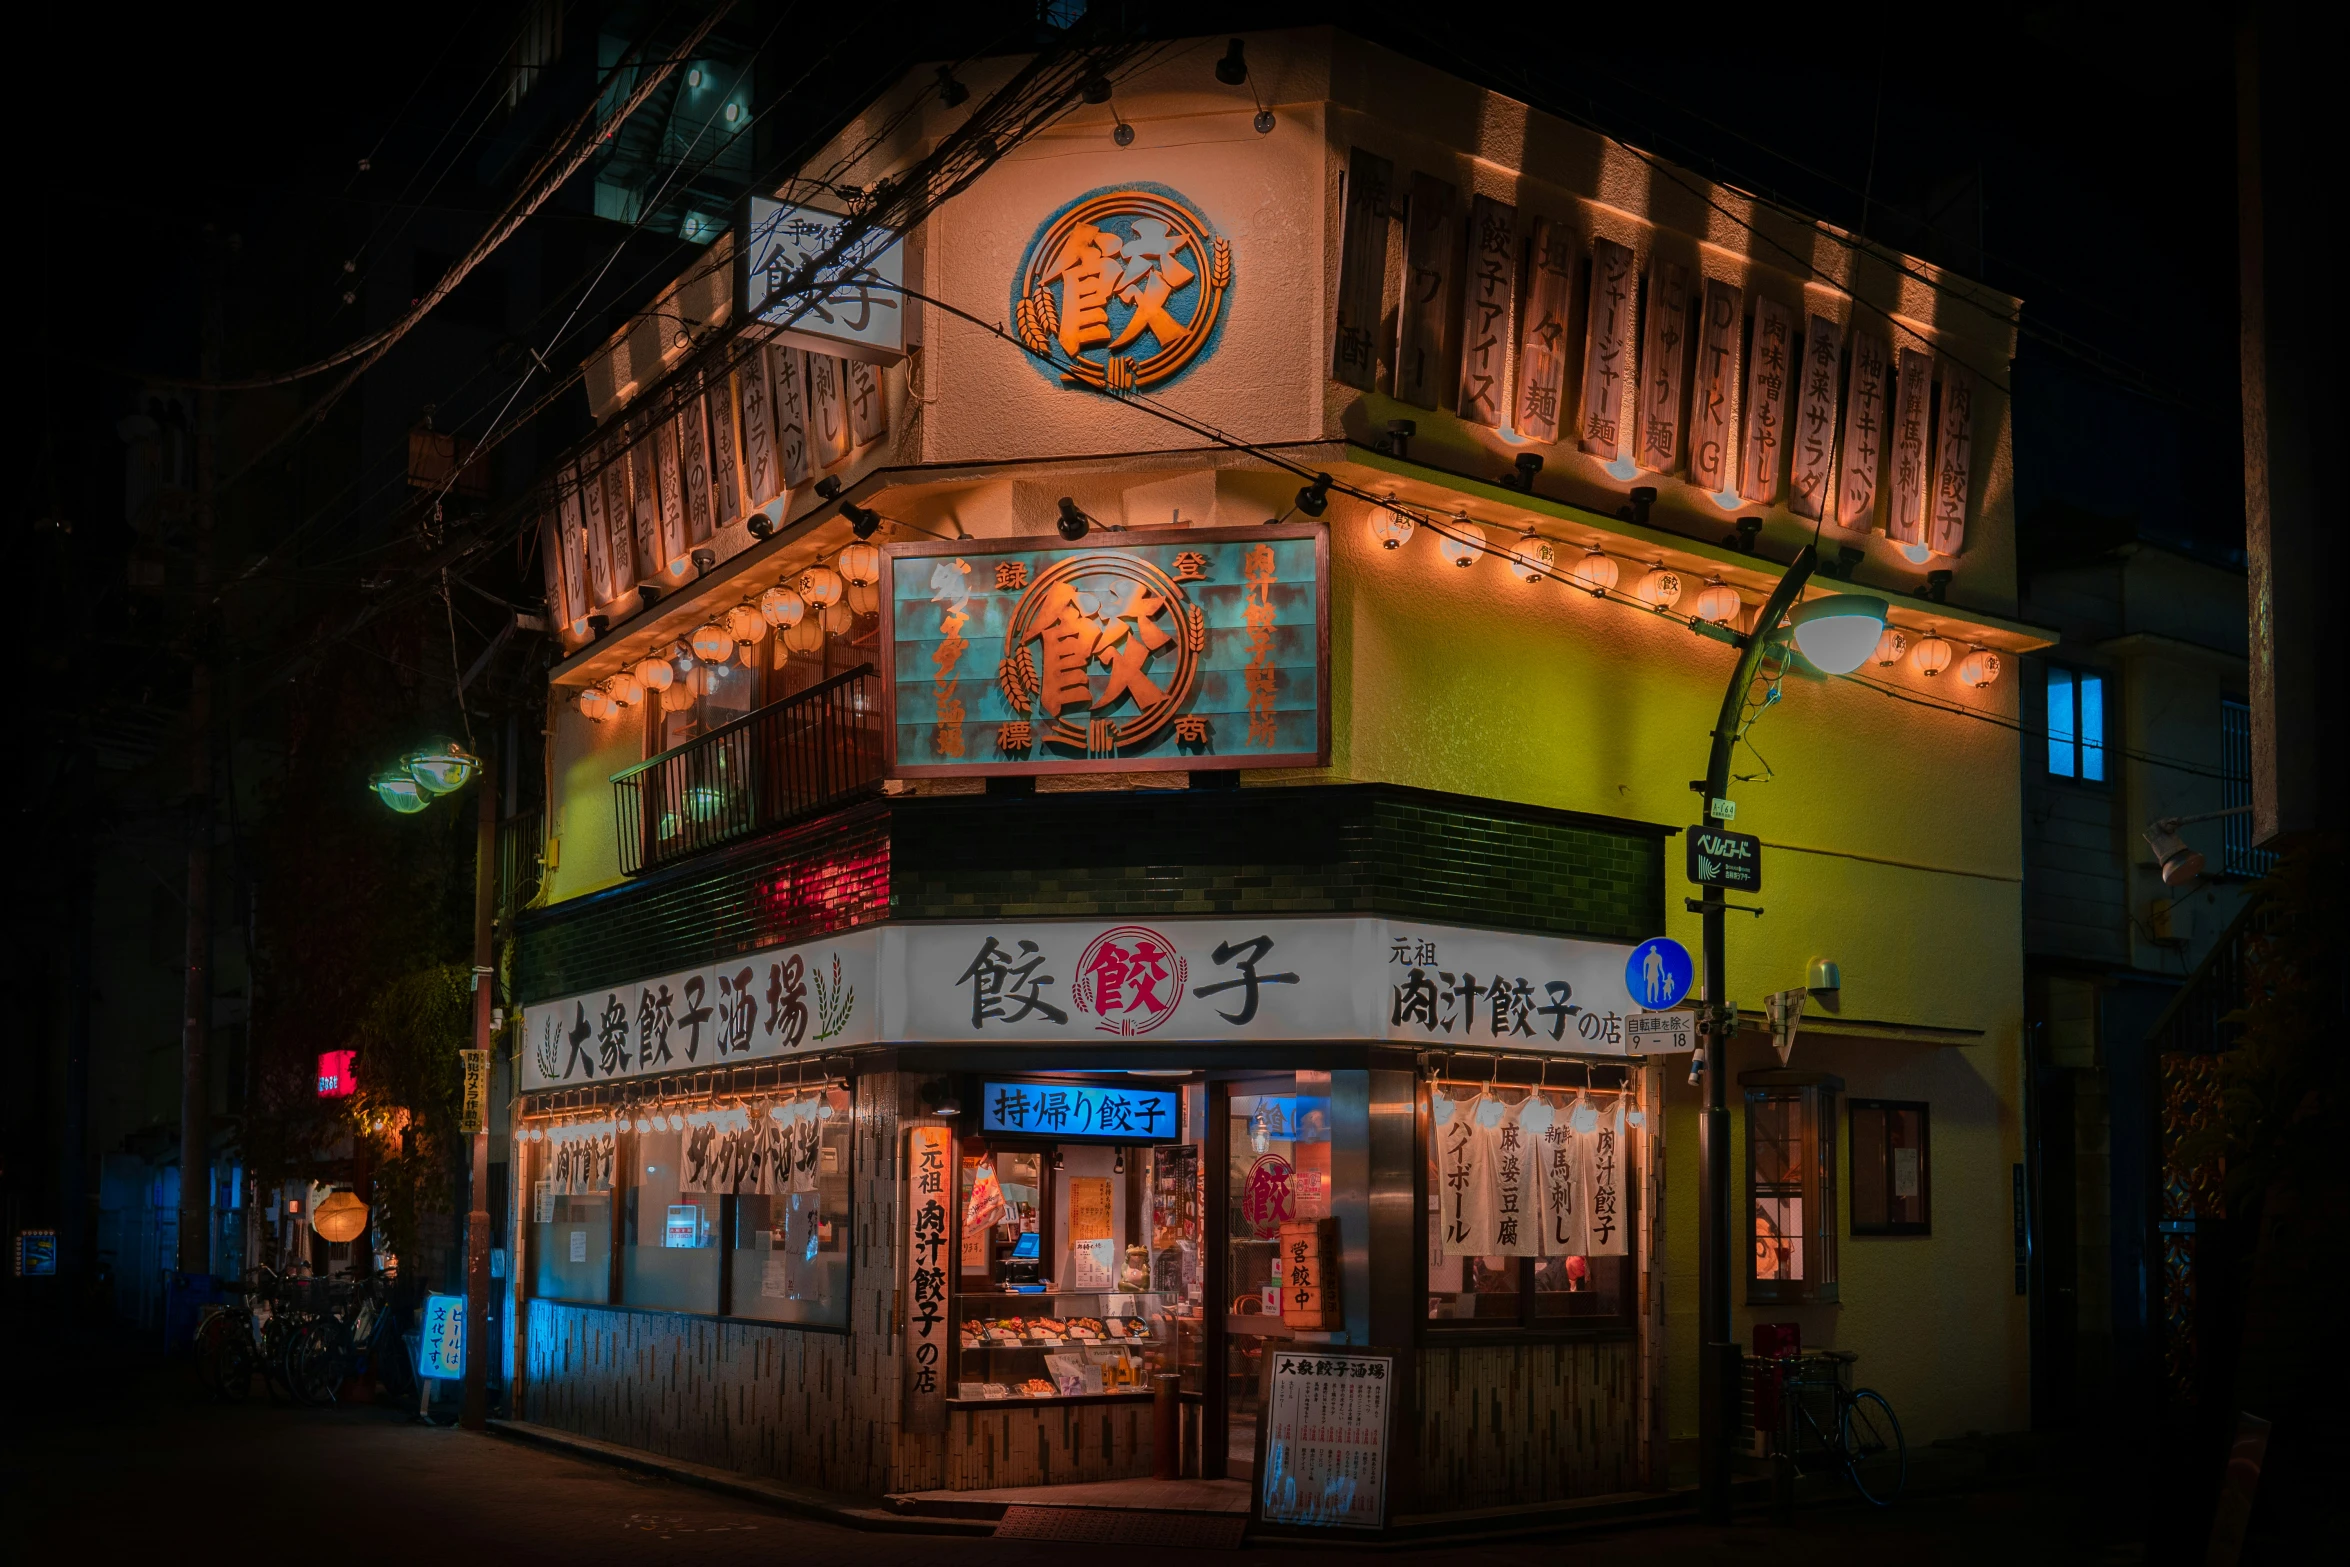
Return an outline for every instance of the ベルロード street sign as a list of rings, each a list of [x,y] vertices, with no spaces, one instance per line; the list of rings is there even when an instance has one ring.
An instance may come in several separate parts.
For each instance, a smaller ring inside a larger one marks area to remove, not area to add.
[[[1758,892],[1761,887],[1760,841],[1757,837],[1708,825],[1691,827],[1686,834],[1686,868],[1688,881],[1703,886],[1717,886],[1744,892]]]

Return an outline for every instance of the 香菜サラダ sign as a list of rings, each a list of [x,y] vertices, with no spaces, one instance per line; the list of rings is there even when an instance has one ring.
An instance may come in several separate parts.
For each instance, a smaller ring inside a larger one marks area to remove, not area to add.
[[[890,546],[885,553],[883,631],[892,773],[898,775],[1313,766],[1327,758],[1326,533],[1311,526],[1169,530],[1113,535],[1115,542],[1066,544],[1048,535]]]

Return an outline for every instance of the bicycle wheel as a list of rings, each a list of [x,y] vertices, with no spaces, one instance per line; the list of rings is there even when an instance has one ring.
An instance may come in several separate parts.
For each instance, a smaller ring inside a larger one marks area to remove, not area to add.
[[[1848,1477],[1865,1500],[1879,1507],[1888,1505],[1899,1496],[1906,1482],[1906,1447],[1898,1422],[1888,1402],[1872,1389],[1856,1390],[1845,1404],[1841,1420],[1843,1459]]]
[[[335,1403],[350,1368],[348,1335],[340,1321],[323,1317],[306,1324],[297,1335],[289,1353],[289,1380],[296,1398],[307,1406]]]
[[[216,1399],[223,1397],[222,1378],[223,1344],[227,1335],[227,1312],[221,1308],[209,1308],[194,1337],[195,1367],[200,1385]]]

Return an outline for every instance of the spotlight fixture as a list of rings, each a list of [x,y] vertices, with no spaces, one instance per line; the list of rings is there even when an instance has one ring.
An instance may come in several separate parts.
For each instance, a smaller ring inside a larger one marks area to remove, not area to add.
[[[1229,43],[1227,54],[1215,64],[1214,70],[1216,78],[1225,85],[1238,86],[1248,81],[1249,71],[1245,58],[1244,41],[1234,37]]]
[[[1750,516],[1737,519],[1732,533],[1724,536],[1723,543],[1727,546],[1749,555],[1755,553],[1756,546],[1763,523],[1763,518]]]
[[[746,521],[746,528],[755,539],[764,540],[772,536],[776,530],[775,519],[764,511],[754,511]]]
[[[691,553],[691,560],[697,577],[705,574],[717,564],[715,552],[707,548],[696,548]]]
[[[1389,453],[1399,458],[1408,458],[1409,443],[1416,434],[1416,421],[1406,418],[1390,419],[1386,424],[1387,436],[1386,448]]]
[[[1528,493],[1532,493],[1536,476],[1544,466],[1544,459],[1539,453],[1521,452],[1514,458],[1514,472],[1501,478],[1500,483],[1506,488],[1511,488]]]
[[[841,515],[850,521],[853,534],[860,540],[869,539],[878,528],[882,519],[878,512],[851,502],[844,502],[840,507]]]
[[[969,99],[970,94],[968,87],[955,78],[951,66],[941,65],[937,73],[939,94],[943,105],[950,108],[957,107]]]
[[[1318,473],[1310,484],[1300,489],[1296,497],[1296,509],[1313,518],[1321,517],[1327,509],[1329,491],[1334,479],[1328,473]]]
[[[1628,491],[1631,510],[1630,520],[1639,525],[1647,525],[1651,509],[1656,501],[1658,493],[1653,486],[1639,486]]]
[[[2165,818],[2152,823],[2142,836],[2155,858],[2162,882],[2167,887],[2175,889],[2191,886],[2203,873],[2206,863],[2205,857],[2185,843],[2177,834],[2183,818]]]
[[[815,494],[827,501],[834,499],[840,494],[842,487],[841,479],[836,475],[829,475],[817,480],[814,486]]]
[[[1082,101],[1091,106],[1108,102],[1112,95],[1112,85],[1108,78],[1097,70],[1083,79],[1080,85],[1080,96]]]
[[[1071,497],[1063,496],[1058,499],[1058,530],[1063,538],[1073,543],[1085,538],[1092,520],[1079,508]]]

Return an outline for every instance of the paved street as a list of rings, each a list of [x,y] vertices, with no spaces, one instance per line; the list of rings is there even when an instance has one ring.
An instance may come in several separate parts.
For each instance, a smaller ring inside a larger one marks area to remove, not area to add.
[[[186,1563],[327,1557],[339,1564],[493,1559],[510,1563],[684,1562],[918,1564],[1064,1563],[1095,1547],[863,1532],[494,1436],[415,1426],[388,1408],[301,1410],[255,1401],[231,1408],[206,1401],[186,1371],[118,1340],[66,1342],[18,1372],[8,1436],[9,1531],[31,1561],[55,1551]],[[2043,1478],[1918,1498],[1885,1512],[1841,1506],[1809,1510],[1789,1529],[1754,1520],[1725,1531],[1683,1524],[1392,1552],[1397,1560],[1549,1565],[1568,1553],[1578,1562],[1814,1564],[1829,1560],[1880,1563],[2130,1563],[2139,1550],[2100,1537],[2100,1512],[2069,1487]],[[1328,1563],[1327,1549],[1250,1547],[1248,1556]],[[1172,1561],[1195,1553],[1113,1546],[1123,1564]]]

